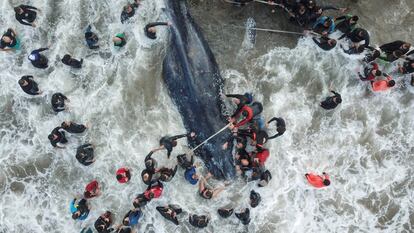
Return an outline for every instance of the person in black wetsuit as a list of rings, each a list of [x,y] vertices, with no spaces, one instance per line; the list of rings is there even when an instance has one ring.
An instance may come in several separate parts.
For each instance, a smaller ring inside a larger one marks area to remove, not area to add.
[[[253,208],[257,207],[260,204],[261,200],[261,195],[253,190],[251,190],[250,195],[250,206]]]
[[[396,50],[391,53],[385,53],[385,56],[380,56],[379,59],[389,62],[393,62],[403,57],[404,53],[400,50]]]
[[[251,93],[247,93],[246,91],[246,93],[242,95],[238,94],[226,94],[225,97],[227,97],[232,98],[232,102],[236,104],[237,106],[236,110],[234,112],[231,116],[232,117],[234,117],[239,114],[243,107],[252,103],[253,101],[253,97]]]
[[[18,82],[20,86],[24,92],[30,95],[38,95],[42,93],[43,92],[39,90],[38,85],[34,80],[32,75],[25,75]]]
[[[177,225],[179,225],[179,223],[177,217],[178,214],[182,213],[182,209],[178,206],[169,204],[171,205],[163,206],[159,206],[155,208],[158,210],[158,211],[163,217]]]
[[[249,208],[246,208],[244,209],[239,212],[235,212],[235,216],[241,221],[243,225],[248,225],[250,222],[251,221],[250,216],[250,212]]]
[[[167,168],[161,168],[159,171],[160,175],[159,179],[164,182],[168,182],[172,180],[172,179],[175,175],[178,168],[178,165],[177,165],[173,168],[175,169]]]
[[[146,167],[141,173],[141,177],[143,181],[146,185],[149,185],[155,182],[159,179],[160,174],[158,172],[157,166],[157,162],[156,160],[152,158],[152,153],[153,155],[154,151],[151,151],[146,157],[144,161]]]
[[[77,124],[71,121],[64,121],[63,123],[62,121],[61,127],[66,131],[70,133],[82,133],[88,128],[85,125],[81,124]]]
[[[354,30],[359,18],[358,16],[343,16],[335,18],[336,27],[335,28],[345,34],[351,33],[352,30]]]
[[[88,143],[80,146],[77,148],[76,157],[79,163],[83,164],[84,166],[88,166],[95,162],[96,159],[94,157],[94,147],[92,144]]]
[[[91,25],[89,25],[86,30],[84,36],[85,36],[85,40],[87,44],[90,49],[97,49],[99,48],[98,41],[99,43],[99,39],[96,33],[92,32],[92,28]]]
[[[63,64],[70,66],[70,67],[79,69],[82,68],[83,60],[82,58],[80,61],[71,57],[71,55],[67,54],[65,54],[61,61],[62,61]]]
[[[112,225],[112,213],[109,211],[107,211],[103,214],[95,221],[94,226],[96,230],[100,233],[108,233],[112,231],[112,228],[109,227]]]
[[[290,8],[289,13],[290,19],[291,21],[295,21],[297,22],[299,26],[305,27],[309,25],[311,21],[310,16],[311,15],[306,6],[304,6],[306,5],[301,3],[299,4],[295,4]]]
[[[357,28],[352,31],[353,32],[347,33],[338,38],[338,40],[340,40],[346,37],[352,41],[354,43],[358,43],[362,41],[364,41],[364,47],[366,48],[369,46],[370,42],[370,37],[368,32],[364,29],[360,28]],[[354,47],[353,45],[352,47]]]
[[[171,153],[173,149],[173,147],[177,146],[177,140],[181,138],[187,137],[188,138],[195,138],[195,136],[196,136],[194,132],[192,132],[188,134],[183,134],[170,137],[171,136],[165,136],[160,139],[159,144],[160,142],[160,147],[152,150],[154,152],[159,150],[166,149],[168,158],[170,158]]]
[[[14,49],[18,42],[17,39],[17,35],[16,31],[11,28],[8,28],[1,38],[0,43],[0,50],[3,51],[10,51]],[[7,47],[9,48],[6,48]]]
[[[36,26],[34,22],[35,21],[37,16],[37,12],[35,11],[41,11],[34,7],[26,5],[20,5],[14,8],[15,13],[15,17],[21,24],[30,26],[34,27]]]
[[[326,36],[323,36],[319,38],[319,40],[318,41],[315,37],[311,39],[322,49],[326,51],[328,51],[336,47],[337,41],[334,39],[332,39]]]
[[[218,213],[221,217],[226,218],[230,217],[233,213],[234,209],[232,208],[220,208],[219,210],[218,208]]]
[[[143,194],[145,193],[142,193],[138,195],[137,196],[133,201],[133,206],[136,208],[140,207],[144,207],[147,203],[151,201],[152,200],[148,198]]]
[[[88,204],[86,199],[82,199],[77,202],[77,198],[74,198],[71,205],[73,205],[75,208],[72,213],[72,217],[74,220],[78,219],[82,216],[88,215],[90,211],[90,208]]]
[[[381,54],[380,51],[374,48],[372,48],[368,47],[369,51],[370,50],[363,59],[362,61],[368,64],[374,61],[378,58],[379,58]]]
[[[258,184],[259,187],[263,187],[267,186],[269,182],[272,178],[271,174],[269,170],[264,171],[262,174],[261,174],[259,183]]]
[[[388,54],[392,54],[396,51],[402,51],[400,52],[404,55],[406,54],[410,51],[411,45],[412,44],[399,40],[396,41],[382,45],[379,47],[381,50],[382,51],[388,55]]]
[[[190,214],[189,217],[189,223],[193,226],[199,228],[203,228],[207,227],[208,224],[210,220],[210,217],[205,215],[200,215]]]
[[[146,36],[151,39],[156,39],[156,26],[169,26],[172,24],[168,22],[152,22],[154,23],[150,23],[145,26],[144,31]]]
[[[267,122],[268,126],[271,122],[276,121],[277,133],[278,131],[278,133],[274,135],[269,137],[268,140],[273,139],[277,137],[281,136],[285,133],[286,129],[286,124],[283,118],[279,118],[275,117],[271,119]]]
[[[43,55],[39,53],[46,50],[48,50],[48,48],[39,48],[41,49],[33,50],[31,53],[28,57],[28,58],[31,62],[34,67],[42,69],[46,69],[48,66],[48,59]]]
[[[320,103],[320,106],[323,108],[328,110],[336,108],[342,101],[341,96],[340,94],[332,90],[330,91],[335,95],[333,96],[327,97],[325,100]]]
[[[52,130],[52,132],[48,135],[48,139],[49,139],[52,146],[56,148],[65,148],[62,146],[58,145],[58,143],[62,144],[66,144],[68,142],[65,136],[65,134],[62,128],[60,127],[56,127],[56,128]]]
[[[125,23],[127,20],[135,15],[135,9],[139,7],[140,3],[140,0],[134,0],[134,3],[130,4],[129,2],[128,5],[124,6],[123,10],[121,14],[121,23]]]
[[[67,97],[60,93],[56,93],[52,95],[52,97],[51,101],[52,107],[55,112],[60,112],[65,110],[66,109],[65,102],[68,101],[69,103],[69,99]]]
[[[414,59],[408,58],[406,58],[406,62],[401,66],[402,65],[398,64],[398,69],[400,73],[405,74],[412,74],[410,83],[413,87],[414,85]]]

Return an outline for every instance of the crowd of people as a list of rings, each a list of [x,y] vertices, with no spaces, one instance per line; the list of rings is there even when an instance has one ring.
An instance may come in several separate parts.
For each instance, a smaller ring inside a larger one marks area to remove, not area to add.
[[[326,10],[333,10],[343,13],[348,9],[329,6],[321,7],[312,0],[283,0],[271,1],[265,2],[272,7],[276,6],[281,8],[286,12],[292,21],[309,30],[317,46],[324,50],[331,50],[338,44],[338,40],[347,39],[350,44],[342,50],[348,54],[356,54],[367,53],[362,61],[365,65],[363,74],[357,73],[361,81],[369,81],[373,91],[385,91],[396,85],[390,75],[382,72],[377,60],[381,60],[389,63],[405,60],[403,64],[398,64],[397,74],[412,74],[414,70],[414,60],[410,55],[414,54],[409,43],[402,41],[395,41],[375,48],[371,46],[369,33],[364,29],[357,27],[359,16],[343,15],[335,18],[323,15]],[[263,105],[254,99],[251,93],[244,94],[225,94],[222,98],[230,98],[236,110],[228,117],[229,123],[228,127],[231,132],[227,142],[223,142],[223,150],[234,144],[234,162],[236,173],[247,181],[257,181],[259,187],[265,187],[273,177],[266,167],[266,162],[270,155],[270,151],[266,145],[269,140],[282,136],[286,130],[286,124],[283,118],[275,117],[267,121],[263,117]],[[198,136],[193,132],[185,134],[161,137],[158,147],[153,149],[144,159],[145,168],[141,173],[141,180],[148,188],[133,199],[131,209],[127,212],[118,225],[113,226],[113,214],[106,210],[95,222],[94,227],[99,232],[111,232],[124,233],[133,232],[139,221],[147,204],[162,195],[165,183],[170,182],[181,168],[187,183],[197,187],[199,196],[203,199],[215,199],[226,187],[227,183],[213,188],[208,182],[212,175],[210,172],[204,175],[199,172],[202,161],[188,153],[175,155],[176,164],[173,168],[167,167],[158,167],[157,160],[152,157],[156,151],[167,150],[167,159],[171,159],[173,148],[177,146],[179,138],[193,140]],[[85,188],[83,195],[75,197],[70,204],[70,211],[74,220],[85,220],[91,210],[89,200],[102,194],[98,180],[92,180]],[[82,134],[90,127],[86,124],[80,124],[70,121],[65,121],[59,126],[53,129],[48,138],[53,147],[63,149],[68,142],[65,133]],[[15,8],[16,19],[23,25],[34,27],[37,15],[40,10],[31,6],[21,5]],[[14,51],[20,49],[20,39],[14,29],[9,28],[1,38],[0,47],[1,51]],[[94,147],[90,142],[77,147],[76,158],[81,165],[88,166],[95,162]],[[242,208],[236,212],[234,206],[227,206],[216,210],[221,217],[227,218],[233,214],[246,226],[250,221],[250,208]],[[178,216],[183,214],[182,207],[172,204],[155,207],[164,218],[179,226]],[[45,69],[49,67],[48,59],[42,52],[48,50],[47,47],[34,50],[27,56],[34,68]],[[23,91],[30,95],[39,95],[43,93],[32,75],[24,75],[18,82]],[[309,184],[317,188],[330,186],[330,178],[325,172],[321,175],[306,172],[305,177]],[[71,100],[63,94],[58,92],[52,95],[51,104],[53,111],[57,113],[68,110],[67,103]],[[121,15],[121,23],[127,24],[139,9],[141,0],[135,0],[123,8]],[[86,46],[90,49],[99,49],[99,38],[90,24],[84,32]],[[328,110],[336,108],[342,101],[341,95],[331,89],[332,95],[320,103],[321,107]],[[211,219],[208,213],[204,215],[189,214],[188,220],[191,225],[198,228],[206,227]],[[171,26],[170,22],[155,22],[145,25],[144,32],[149,39],[156,39],[157,26]],[[73,69],[82,69],[83,59],[76,59],[66,53],[60,61]],[[119,183],[128,183],[133,176],[129,168],[123,167],[117,170],[115,177]],[[117,33],[112,40],[114,47],[124,47],[127,43],[126,33]],[[250,207],[256,208],[262,200],[258,192],[251,190],[250,197]],[[343,33],[336,40],[330,36],[335,32]],[[256,0],[240,0],[235,2],[248,3]],[[88,227],[81,232],[87,233],[92,232]],[[414,85],[414,75],[411,75],[411,84]]]

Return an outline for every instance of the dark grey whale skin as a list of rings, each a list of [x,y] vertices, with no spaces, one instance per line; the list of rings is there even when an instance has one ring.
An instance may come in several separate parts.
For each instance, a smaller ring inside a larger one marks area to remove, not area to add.
[[[163,62],[163,79],[168,90],[170,96],[173,100],[181,116],[185,127],[188,132],[193,131],[198,135],[195,140],[189,142],[190,146],[194,147],[215,133],[228,124],[222,110],[224,105],[220,97],[224,81],[220,74],[218,66],[214,56],[200,29],[189,13],[187,4],[185,0],[165,0],[165,11],[171,24],[172,22],[170,40],[167,49],[165,58]],[[200,156],[208,169],[216,178],[225,179],[234,178],[235,172],[232,154],[232,142],[228,147],[229,149],[223,150],[222,146],[224,142],[228,141],[231,136],[231,131],[227,129],[203,146],[196,151],[196,155]]]

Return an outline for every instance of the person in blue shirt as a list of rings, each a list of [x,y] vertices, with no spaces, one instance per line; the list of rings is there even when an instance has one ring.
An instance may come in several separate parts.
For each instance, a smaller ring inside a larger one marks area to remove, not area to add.
[[[72,214],[72,218],[75,220],[85,220],[88,216],[90,211],[90,207],[89,207],[86,199],[82,199],[78,201],[78,199],[76,198],[74,198],[71,203],[70,206],[70,210]]]
[[[334,32],[335,28],[335,24],[332,18],[331,17],[323,16],[321,18],[320,16],[313,26],[312,31],[325,36]]]
[[[93,32],[92,31],[91,25],[89,25],[86,30],[85,33],[85,40],[87,44],[90,49],[97,49],[99,48],[99,44],[98,46],[99,39],[97,35]]]
[[[124,226],[129,226],[133,227],[133,226],[137,225],[139,220],[142,215],[142,210],[139,208],[135,208],[131,210],[124,216],[124,217],[122,222]]]
[[[184,174],[185,178],[190,184],[195,185],[196,185],[199,179],[199,177],[196,172],[196,166],[193,166],[187,169],[186,170]]]

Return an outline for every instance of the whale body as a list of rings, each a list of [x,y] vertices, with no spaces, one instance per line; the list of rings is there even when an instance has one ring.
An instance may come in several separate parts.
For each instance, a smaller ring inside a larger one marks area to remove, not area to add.
[[[219,70],[216,60],[205,39],[200,29],[190,14],[185,0],[165,0],[166,12],[172,25],[171,30],[171,36],[170,40],[163,63],[163,79],[168,90],[170,96],[177,107],[187,131],[195,132],[197,136],[194,141],[189,142],[192,147],[197,145],[209,137],[217,132],[228,124],[224,115],[224,104],[220,97],[224,82]],[[231,136],[230,130],[226,129],[201,147],[196,150],[196,155],[200,156],[211,173],[217,178],[223,178],[228,179],[233,177],[235,172],[232,154],[232,142],[227,149],[223,151],[222,144],[229,140]]]

